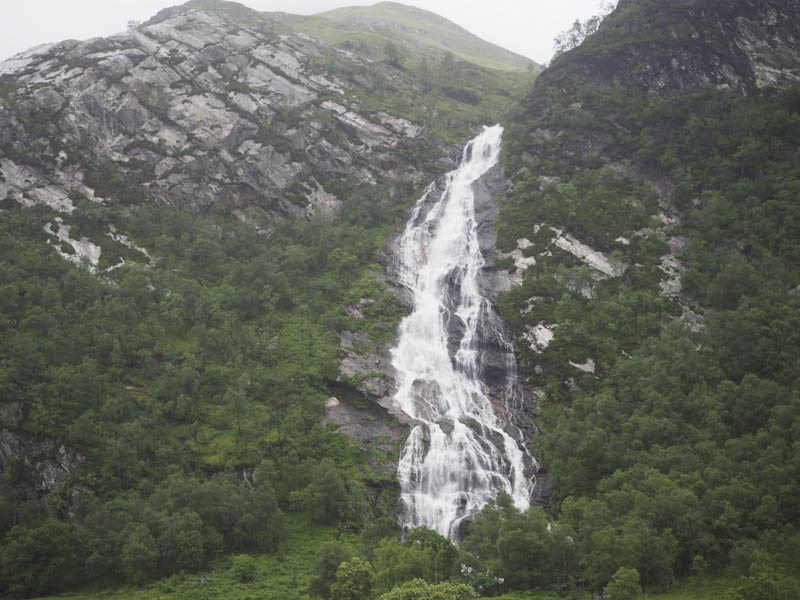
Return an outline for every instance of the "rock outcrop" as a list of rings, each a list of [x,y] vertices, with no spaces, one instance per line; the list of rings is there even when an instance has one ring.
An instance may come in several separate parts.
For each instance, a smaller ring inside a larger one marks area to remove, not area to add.
[[[41,494],[54,492],[71,481],[74,471],[84,459],[82,455],[63,445],[56,446],[48,440],[42,439],[0,428],[0,471],[13,466],[19,474],[20,482],[18,493],[25,495]]]
[[[230,12],[222,2],[217,8],[194,8],[190,5],[167,10],[136,29],[110,38],[39,46],[0,64],[0,196],[28,204],[43,203],[62,211],[70,211],[76,193],[94,200],[114,194],[100,180],[121,179],[129,187],[125,202],[150,201],[201,212],[220,202],[239,207],[257,206],[272,214],[304,217],[336,211],[340,201],[331,182],[348,177],[357,182],[373,182],[382,177],[420,179],[422,175],[404,158],[407,150],[423,140],[424,127],[395,114],[365,111],[359,98],[368,97],[375,81],[404,77],[382,65],[287,28],[272,16],[241,8],[243,13]]]
[[[709,0],[682,0],[675,2],[662,2],[658,0],[620,0],[616,11],[606,19],[601,28],[580,47],[557,60],[537,83],[543,87],[565,79],[603,84],[615,82],[625,88],[645,91],[653,96],[696,90],[710,85],[742,94],[753,88],[784,86],[800,80],[800,3],[777,0],[731,0],[724,2]]]

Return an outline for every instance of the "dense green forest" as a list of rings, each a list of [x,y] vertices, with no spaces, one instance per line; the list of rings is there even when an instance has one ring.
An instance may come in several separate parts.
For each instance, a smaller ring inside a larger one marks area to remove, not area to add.
[[[615,600],[698,588],[670,598],[724,597],[728,600],[794,600],[800,597],[800,238],[800,88],[752,90],[741,96],[713,88],[656,96],[613,82],[605,86],[569,77],[568,68],[534,89],[506,121],[504,164],[513,185],[497,219],[498,251],[510,252],[523,237],[537,263],[498,303],[516,339],[522,375],[543,391],[530,449],[544,467],[553,503],[520,512],[503,493],[467,527],[458,545],[425,528],[400,533],[395,478],[370,466],[363,447],[323,422],[325,401],[333,394],[357,396],[357,381],[340,381],[340,331],[363,331],[376,340],[391,341],[405,309],[384,285],[385,270],[376,257],[420,190],[409,182],[381,182],[375,186],[338,182],[342,213],[306,221],[237,214],[223,204],[200,216],[143,202],[134,183],[122,181],[108,165],[95,164],[86,177],[110,199],[104,206],[74,194],[75,211],[65,216],[45,207],[0,201],[0,429],[47,441],[54,461],[69,450],[76,464],[74,479],[51,494],[36,494],[21,463],[3,464],[0,480],[0,593],[21,598],[72,591],[76,597],[448,600],[501,596],[510,599],[586,598],[604,590]],[[121,267],[95,274],[58,257],[47,230],[59,215],[74,237],[104,238],[111,225],[150,253],[105,240],[103,257],[125,257]],[[549,247],[544,224],[559,227],[627,267],[618,277],[598,278],[570,254]],[[682,239],[681,295],[665,295],[660,284],[670,239]],[[538,353],[523,341],[529,326],[557,322],[550,346]],[[666,189],[676,220],[659,223],[659,186]],[[568,362],[597,364],[594,373],[577,372]],[[605,140],[601,156],[587,140]],[[363,319],[346,311],[358,302]],[[466,101],[470,116],[481,107]]]
[[[338,330],[363,328],[376,337],[391,335],[400,310],[395,300],[376,282],[383,267],[371,263],[377,248],[394,224],[400,209],[389,198],[407,198],[412,189],[371,188],[368,193],[352,193],[347,209],[334,221],[274,220],[259,230],[224,213],[195,217],[174,209],[110,206],[101,209],[85,201],[66,220],[81,233],[113,223],[143,243],[158,259],[157,269],[132,262],[100,278],[59,258],[45,242],[44,227],[55,215],[47,208],[15,209],[2,214],[2,384],[4,397],[15,400],[23,431],[58,439],[83,455],[74,484],[57,498],[17,497],[23,469],[4,464],[0,507],[3,586],[10,592],[44,592],[105,578],[142,582],[174,573],[205,568],[214,556],[235,552],[276,550],[284,533],[283,511],[304,511],[318,523],[333,523],[342,531],[362,523],[366,513],[361,452],[319,423],[323,405],[338,374]],[[374,300],[357,323],[344,307],[366,296]],[[389,511],[393,499],[370,498],[375,511]],[[69,517],[82,523],[76,529],[63,520]]]
[[[555,223],[631,266],[622,277],[595,282],[590,299],[580,292],[581,268],[565,253],[541,260],[501,302],[506,317],[519,334],[536,321],[558,322],[553,342],[542,355],[523,351],[523,360],[547,369],[546,394],[540,417],[542,431],[532,442],[547,468],[555,498],[552,547],[544,552],[555,560],[563,550],[556,535],[569,535],[571,556],[547,571],[549,578],[536,584],[581,580],[592,589],[602,589],[620,568],[636,568],[646,590],[667,589],[676,577],[733,571],[772,583],[753,596],[743,590],[733,597],[796,598],[796,568],[800,561],[798,510],[800,396],[799,392],[800,258],[797,229],[800,218],[800,89],[758,92],[742,98],[713,89],[653,99],[618,86],[576,85],[568,91],[548,94],[546,115],[527,122],[525,114],[542,114],[535,94],[514,125],[507,155],[518,182],[500,217],[500,246],[511,250],[515,239],[532,233],[536,223]],[[700,329],[681,319],[682,306],[660,294],[658,264],[669,248],[662,238],[635,234],[636,229],[652,227],[653,201],[647,180],[633,181],[595,159],[558,163],[559,146],[598,134],[610,135],[607,156],[654,175],[668,173],[673,203],[682,218],[665,232],[687,239],[681,283],[706,323]],[[568,359],[583,361],[588,355],[595,358],[599,376],[581,374],[577,386],[570,387]],[[544,149],[530,147],[530,131],[549,128],[563,132]],[[501,537],[477,553],[501,561]],[[536,179],[539,173],[559,176],[559,184],[542,187]],[[621,235],[632,240],[628,246],[617,241]],[[530,297],[537,298],[532,310],[526,310]],[[528,149],[527,165],[518,159]]]

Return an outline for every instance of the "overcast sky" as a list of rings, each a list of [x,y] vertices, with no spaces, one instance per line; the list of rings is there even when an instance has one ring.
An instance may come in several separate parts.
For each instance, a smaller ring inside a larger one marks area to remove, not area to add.
[[[162,8],[182,3],[181,0],[0,0],[0,61],[36,45],[70,39],[86,39],[99,36],[107,36],[124,30],[128,20],[147,20]],[[453,21],[484,39],[531,58],[540,63],[546,63],[551,56],[553,38],[561,31],[568,28],[576,18],[584,19],[597,12],[601,0],[401,0],[405,3],[432,11]],[[242,0],[243,4],[258,10],[311,14],[342,6],[374,4],[375,0]]]

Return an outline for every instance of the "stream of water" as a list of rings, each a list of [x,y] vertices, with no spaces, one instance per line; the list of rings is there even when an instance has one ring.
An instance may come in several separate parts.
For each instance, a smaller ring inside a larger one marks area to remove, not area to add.
[[[532,484],[525,474],[526,461],[531,462],[522,443],[507,433],[488,396],[486,382],[481,380],[489,327],[497,339],[497,318],[491,302],[481,294],[480,277],[485,263],[479,244],[475,212],[473,184],[498,162],[503,130],[499,125],[486,129],[465,147],[459,167],[446,175],[445,190],[437,200],[435,185],[430,186],[416,204],[400,242],[400,281],[413,292],[414,311],[401,322],[398,344],[391,353],[398,387],[393,401],[410,417],[413,427],[399,460],[398,473],[404,510],[403,527],[425,526],[456,540],[461,521],[481,510],[501,490],[509,494],[518,509],[528,508]],[[508,406],[519,402],[516,361],[511,344],[502,341],[505,380],[500,393]]]

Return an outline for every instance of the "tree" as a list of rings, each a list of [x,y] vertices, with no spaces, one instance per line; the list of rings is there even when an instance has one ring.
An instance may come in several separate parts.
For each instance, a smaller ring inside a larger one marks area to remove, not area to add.
[[[358,554],[373,562],[375,557],[375,551],[382,539],[391,537],[397,534],[399,530],[396,518],[392,516],[386,515],[382,517],[373,518],[366,522],[359,536]]]
[[[596,32],[602,22],[613,10],[616,3],[610,0],[604,0],[600,5],[599,14],[593,16],[584,21],[576,19],[570,29],[561,32],[554,40],[554,59],[564,53],[577,47],[588,37]]]
[[[237,555],[232,558],[231,567],[232,574],[237,581],[244,582],[249,582],[255,580],[257,573],[257,564],[255,559],[249,555]]]
[[[515,509],[508,494],[499,494],[497,499],[489,504],[475,520],[464,542],[465,549],[476,553],[484,565],[504,579],[504,583],[512,588],[542,587],[557,582],[566,582],[577,568],[577,549],[573,539],[577,536],[567,522],[551,523],[540,507],[534,507],[523,513]]]
[[[295,501],[299,502],[310,513],[315,522],[322,524],[337,524],[340,533],[346,525],[354,522],[362,511],[363,501],[359,494],[357,489],[348,489],[333,460],[325,458],[314,467],[310,482],[306,488],[291,493]]]
[[[350,561],[341,564],[336,574],[336,579],[331,588],[331,592],[330,596],[331,600],[366,600],[370,598],[372,590],[374,573],[373,569],[370,563],[356,557]]]
[[[331,586],[336,579],[336,574],[340,565],[350,559],[351,553],[346,546],[339,542],[328,542],[321,546],[313,568],[314,575],[311,580],[309,587],[309,591],[313,594],[328,598],[330,597]]]
[[[223,397],[223,403],[232,418],[236,433],[236,439],[238,443],[241,439],[242,435],[242,422],[248,409],[248,399],[246,394],[241,388],[228,388]]]
[[[446,51],[442,56],[442,60],[439,66],[439,80],[444,88],[452,87],[454,80],[454,75],[456,63],[454,54],[450,51]]]
[[[156,541],[159,557],[159,570],[163,573],[168,573],[184,571],[191,572],[201,569],[206,563],[203,535],[203,524],[196,512],[188,512],[183,514],[173,514],[159,519],[159,534]]]
[[[16,594],[41,594],[66,588],[80,582],[82,577],[82,563],[85,556],[85,551],[70,525],[59,521],[47,520],[39,527],[32,529],[17,525],[9,531],[0,548],[0,586],[0,590]]]
[[[553,583],[558,575],[557,555],[553,552],[554,546],[553,532],[559,527],[549,524],[542,508],[536,507],[503,523],[496,545],[499,559],[498,567],[499,573],[511,588],[527,588],[544,586]]]
[[[386,62],[395,68],[402,69],[405,57],[401,50],[392,42],[387,42],[384,47],[384,53],[386,57]]]
[[[459,558],[458,551],[449,539],[426,527],[422,526],[408,531],[405,536],[404,545],[409,546],[415,549],[424,551],[428,550],[432,557],[431,564],[433,571],[433,583],[438,583],[456,574],[459,566]]]
[[[620,567],[613,576],[612,580],[606,588],[608,594],[609,600],[636,600],[641,597],[642,591],[638,570],[625,567]]]
[[[248,515],[248,528],[252,541],[253,548],[262,551],[274,551],[279,547],[280,543],[285,537],[286,530],[284,516],[277,503],[274,492],[268,480],[264,479],[256,482],[255,489],[249,490],[247,486],[243,486],[244,495],[250,500],[245,505]]]
[[[417,72],[424,91],[427,93],[433,88],[433,76],[427,59],[423,57],[419,63]]]
[[[772,570],[762,572],[746,577],[741,577],[739,586],[734,590],[730,591],[724,596],[724,600],[797,600],[800,596],[792,580]]]
[[[412,579],[420,579],[433,582],[433,570],[434,552],[433,548],[423,548],[418,545],[411,546],[403,544],[399,544],[392,538],[383,539],[375,551],[376,585],[379,591],[386,592],[405,581]]]
[[[128,581],[139,584],[150,580],[156,577],[158,570],[158,554],[155,541],[146,525],[139,523],[127,537],[125,544],[122,549],[121,558],[122,567]]]

